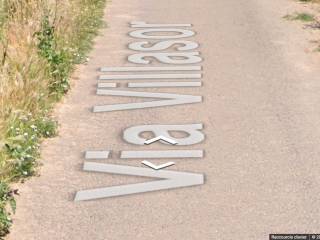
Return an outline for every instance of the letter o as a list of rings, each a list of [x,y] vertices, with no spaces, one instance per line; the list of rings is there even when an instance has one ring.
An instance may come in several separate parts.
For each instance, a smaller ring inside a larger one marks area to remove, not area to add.
[[[129,33],[130,36],[135,38],[152,39],[174,39],[191,37],[191,36],[195,35],[195,32],[189,30],[174,28],[154,28],[150,29],[144,29],[133,31]],[[163,33],[169,32],[173,32],[178,33],[180,34],[172,35],[146,35],[146,33],[151,33],[154,32],[165,32]]]

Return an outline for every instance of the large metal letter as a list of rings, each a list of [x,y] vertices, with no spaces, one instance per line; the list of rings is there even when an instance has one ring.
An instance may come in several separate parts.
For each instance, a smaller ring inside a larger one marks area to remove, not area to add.
[[[142,151],[122,151],[121,154],[120,158],[125,159],[133,159],[137,158],[144,159],[149,158],[147,159],[160,158],[202,158],[203,156],[203,150],[151,150],[149,151],[146,150]]]
[[[131,127],[124,130],[123,135],[124,140],[130,143],[137,145],[144,145],[147,139],[141,137],[141,134],[145,132],[152,132],[155,137],[159,136],[163,136],[172,139],[177,142],[177,145],[191,145],[196,144],[201,142],[205,139],[205,135],[200,131],[204,128],[202,124],[190,124],[186,125],[140,125]],[[171,135],[170,132],[183,132],[188,134],[188,136],[181,138],[176,138]],[[163,142],[161,143],[168,144]]]
[[[133,63],[140,64],[148,64],[152,62],[149,60],[144,59],[150,57],[157,59],[155,60],[157,60],[162,63],[171,64],[191,64],[198,63],[202,61],[202,58],[198,55],[201,53],[197,52],[158,52],[154,53],[139,53],[128,56],[128,61]]]
[[[158,51],[167,49],[175,45],[179,45],[175,48],[179,51],[183,51],[192,50],[198,48],[199,44],[196,43],[191,41],[175,40],[168,40],[166,41],[157,42],[151,46],[144,46],[147,45],[151,45],[151,43],[147,41],[141,42],[135,42],[128,45],[129,49],[137,51]]]
[[[157,27],[155,28],[162,27],[192,27],[192,24],[150,24],[143,21],[133,21],[130,23],[132,28],[147,28],[154,27],[152,28]]]
[[[176,105],[187,104],[198,103],[202,101],[202,96],[184,95],[176,94],[162,93],[142,92],[130,91],[112,90],[98,89],[97,92],[98,95],[122,96],[133,97],[156,98],[167,99],[163,100],[144,102],[131,103],[119,104],[115,104],[98,106],[94,106],[93,112],[106,112],[122,110],[136,109],[151,108],[156,107]]]
[[[74,201],[81,201],[98,199],[103,198],[120,196],[154,191],[200,185],[204,184],[204,175],[202,174],[183,172],[160,170],[156,171],[156,170],[146,168],[116,165],[90,162],[85,162],[83,170],[86,171],[108,173],[113,174],[117,174],[147,177],[164,179],[149,182],[116,186],[106,187],[86,190],[78,191],[76,194]]]
[[[190,37],[195,35],[195,32],[189,30],[174,28],[153,28],[149,29],[146,29],[136,30],[129,33],[130,36],[135,38],[152,39],[174,39],[185,38]],[[179,33],[174,35],[169,34],[163,35],[153,35],[149,33],[156,33],[156,32],[161,34],[162,33]]]

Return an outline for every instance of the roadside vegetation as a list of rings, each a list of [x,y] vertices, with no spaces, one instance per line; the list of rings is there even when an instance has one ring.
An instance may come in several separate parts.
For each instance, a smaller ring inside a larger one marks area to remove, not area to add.
[[[305,11],[297,12],[290,14],[284,16],[285,19],[293,21],[298,21],[303,22],[305,27],[311,29],[316,30],[320,30],[320,0],[295,0],[299,3],[303,3],[303,7],[305,7]],[[319,45],[316,49],[316,51],[320,51],[320,40],[316,41]]]
[[[310,22],[315,21],[315,18],[313,14],[307,13],[294,13],[296,14],[287,15],[283,18],[285,18],[289,20],[299,20],[305,22]]]
[[[7,234],[12,223],[11,216],[16,209],[15,196],[19,194],[18,189],[12,189],[12,183],[20,182],[36,174],[40,163],[36,160],[40,157],[40,144],[43,139],[55,136],[57,132],[57,122],[51,118],[50,113],[55,103],[60,100],[70,87],[69,78],[74,69],[75,65],[86,61],[86,54],[90,49],[93,37],[97,34],[98,30],[102,25],[102,18],[105,0],[0,0],[0,240]]]
[[[320,3],[320,0],[297,0],[300,2],[308,2],[313,3],[311,2]]]

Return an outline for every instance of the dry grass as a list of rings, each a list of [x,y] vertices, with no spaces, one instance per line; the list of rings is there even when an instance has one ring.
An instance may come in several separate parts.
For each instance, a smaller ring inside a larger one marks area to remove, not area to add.
[[[49,137],[55,134],[55,123],[48,116],[53,105],[68,89],[68,78],[72,71],[75,64],[81,62],[85,57],[85,53],[90,49],[91,41],[101,24],[101,19],[105,0],[0,0],[0,237],[8,232],[8,228],[11,224],[10,213],[7,202],[15,209],[14,195],[16,191],[11,190],[8,185],[10,182],[19,180],[34,174],[37,166],[36,159],[39,155],[39,143],[43,137]]]

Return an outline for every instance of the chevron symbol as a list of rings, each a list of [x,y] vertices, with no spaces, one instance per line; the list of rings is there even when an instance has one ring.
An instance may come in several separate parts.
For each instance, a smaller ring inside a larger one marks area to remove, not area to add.
[[[163,141],[169,143],[173,145],[175,145],[178,143],[174,140],[163,136],[159,136],[154,138],[153,138],[145,141],[144,144],[148,145],[158,141]]]
[[[142,161],[142,165],[143,164],[155,170],[159,170],[173,165],[176,163],[173,162],[168,162],[164,164],[158,165],[156,165],[148,161]]]

